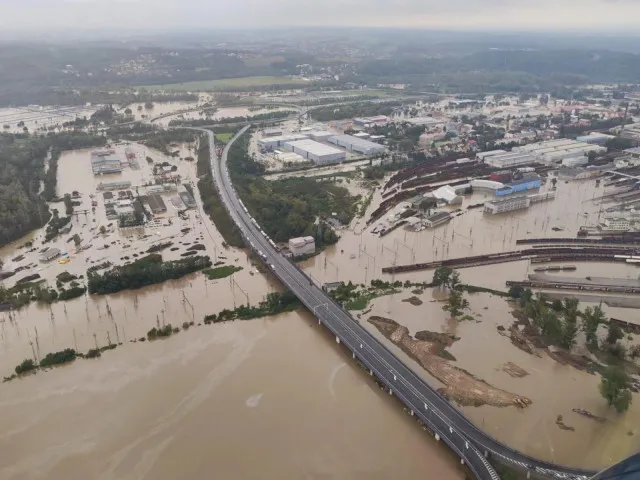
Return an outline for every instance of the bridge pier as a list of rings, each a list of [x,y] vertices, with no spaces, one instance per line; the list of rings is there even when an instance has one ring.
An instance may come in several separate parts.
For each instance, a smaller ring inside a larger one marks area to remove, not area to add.
[[[439,434],[436,433],[434,438],[435,438],[436,441],[440,441],[440,437]]]
[[[336,343],[340,344],[340,340],[338,336],[336,334]]]
[[[393,395],[393,393],[392,389],[389,389],[389,395]]]
[[[412,416],[414,416],[414,412],[412,409],[410,412],[411,417]]]
[[[352,352],[352,358],[355,359],[356,355],[355,357],[355,352]]]
[[[462,457],[460,460],[461,465],[464,465],[464,460]]]
[[[373,376],[373,372],[370,368],[369,373],[370,374],[368,375]]]

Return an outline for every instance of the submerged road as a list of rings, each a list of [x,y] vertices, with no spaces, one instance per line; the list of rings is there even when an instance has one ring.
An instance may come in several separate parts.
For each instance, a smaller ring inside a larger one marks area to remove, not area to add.
[[[277,251],[252,217],[247,213],[232,184],[227,166],[227,156],[231,145],[250,128],[246,126],[229,141],[225,148],[221,160],[216,157],[214,133],[210,130],[191,128],[207,134],[209,138],[212,174],[220,197],[234,222],[240,230],[248,246],[261,257],[277,277],[287,286],[327,329],[334,334],[337,342],[345,345],[365,368],[381,382],[389,393],[398,397],[407,408],[412,416],[417,416],[435,436],[455,452],[479,480],[500,480],[498,475],[487,459],[490,454],[500,462],[529,473],[534,477],[574,480],[585,480],[596,472],[563,467],[538,460],[510,448],[480,430],[457,409],[409,368],[370,333],[358,323],[339,305],[328,296],[296,265]]]

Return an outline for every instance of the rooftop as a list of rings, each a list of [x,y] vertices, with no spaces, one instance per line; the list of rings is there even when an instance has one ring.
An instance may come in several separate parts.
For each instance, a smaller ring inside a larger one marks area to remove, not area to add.
[[[304,140],[300,140],[287,142],[287,145],[291,147],[300,149],[312,154],[317,155],[328,155],[333,154],[344,153],[343,150],[339,149],[335,147],[317,142],[313,140],[306,139]]]

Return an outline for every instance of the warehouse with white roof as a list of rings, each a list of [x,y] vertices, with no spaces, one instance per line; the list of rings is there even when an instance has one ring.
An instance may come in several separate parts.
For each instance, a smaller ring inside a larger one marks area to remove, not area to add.
[[[337,163],[346,158],[346,152],[340,149],[308,139],[286,142],[283,147],[305,158],[313,161],[317,164],[322,164]]]
[[[258,145],[264,149],[281,147],[287,142],[295,141],[309,138],[304,134],[291,134],[289,135],[277,136],[262,138],[258,140]]]
[[[349,151],[353,151],[367,155],[373,155],[378,153],[382,153],[387,151],[386,147],[371,141],[359,138],[349,135],[336,135],[328,138],[328,142],[335,144],[348,150]]]

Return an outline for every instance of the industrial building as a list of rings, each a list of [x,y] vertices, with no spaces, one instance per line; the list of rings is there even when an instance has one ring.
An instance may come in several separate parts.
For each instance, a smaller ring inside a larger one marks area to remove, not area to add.
[[[496,214],[529,208],[531,201],[527,196],[519,196],[505,199],[495,200],[484,203],[484,211],[491,214]]]
[[[486,158],[491,156],[508,153],[507,151],[500,149],[496,149],[498,150],[494,150],[482,152],[478,152],[476,155],[476,159],[484,162]]]
[[[107,151],[97,151],[91,152],[91,160],[92,170],[94,175],[112,174],[121,173],[122,169],[120,158],[116,156],[113,150]]]
[[[463,198],[457,194],[455,189],[449,185],[445,185],[440,187],[432,192],[432,194],[439,202],[449,204],[449,205],[456,204],[462,204]]]
[[[427,228],[433,228],[437,226],[441,225],[450,221],[452,217],[450,213],[446,212],[437,212],[424,220],[424,223]]]
[[[329,145],[324,144],[308,139],[286,142],[283,147],[305,158],[313,161],[318,164],[324,164],[335,163],[345,159],[347,154],[344,151]]]
[[[609,140],[615,138],[615,136],[597,132],[592,132],[588,135],[576,137],[576,141],[587,143],[600,145],[604,145]]]
[[[640,144],[640,123],[635,123],[633,124],[625,125],[623,130],[619,133],[622,138],[626,138],[632,140],[634,145],[637,146]]]
[[[310,255],[315,253],[315,239],[311,236],[295,238],[289,239],[288,245],[289,249],[293,256],[293,257],[297,257],[305,255]]]
[[[469,184],[473,190],[481,190],[496,191],[505,187],[504,183],[497,181],[482,179],[472,179]]]
[[[266,128],[268,129],[264,129],[263,134],[266,137],[271,137],[280,136],[283,134],[283,130],[280,128]]]
[[[144,197],[144,201],[148,204],[153,214],[161,214],[166,212],[167,210],[165,203],[160,195],[155,194],[153,195],[149,195]]]
[[[286,165],[289,164],[294,164],[304,162],[307,160],[304,157],[298,154],[291,151],[274,150],[273,154],[273,158],[281,162]]]
[[[602,153],[606,152],[607,148],[591,143],[583,142],[567,139],[558,139],[554,140],[535,143],[512,148],[512,152],[528,154],[534,156],[538,162],[545,163],[560,163],[565,159],[583,157],[587,156],[589,152]]]
[[[349,151],[353,151],[367,155],[371,155],[385,152],[387,151],[386,147],[374,142],[349,135],[336,135],[328,138],[329,142],[344,148]]]
[[[327,130],[315,130],[317,131],[313,131],[309,132],[309,136],[314,140],[319,141],[327,141],[329,137],[336,135],[332,132]]]
[[[604,224],[607,230],[614,231],[618,231],[623,232],[631,230],[631,223],[629,219],[622,217],[608,217],[604,219]]]
[[[263,149],[270,149],[279,147],[283,147],[284,143],[300,140],[306,139],[309,137],[304,134],[292,134],[290,135],[276,136],[272,137],[262,138],[258,140],[258,145]]]
[[[501,196],[512,195],[512,194],[526,191],[540,188],[541,184],[541,180],[540,177],[534,174],[529,174],[523,178],[510,183],[504,186],[503,188],[496,190],[496,196],[500,197]]]
[[[120,181],[118,182],[102,182],[98,185],[97,190],[107,190],[105,191],[114,190],[118,190],[130,188],[132,184],[130,181]]]
[[[353,118],[355,124],[360,126],[375,125],[385,125],[390,122],[389,117],[382,115],[377,115],[379,116]]]
[[[179,194],[180,198],[187,208],[195,208],[197,205],[195,200],[193,196],[187,191],[180,191]]]
[[[57,248],[53,247],[49,248],[45,251],[41,253],[39,258],[40,262],[48,262],[56,258],[61,255],[61,250]]]
[[[485,164],[501,169],[537,163],[537,158],[527,153],[497,151],[493,151],[491,152],[482,152],[476,155],[478,159],[484,161]]]
[[[428,117],[420,117],[406,118],[402,121],[412,125],[417,126],[434,127],[440,125],[444,125],[445,122],[442,120],[426,116]]]

